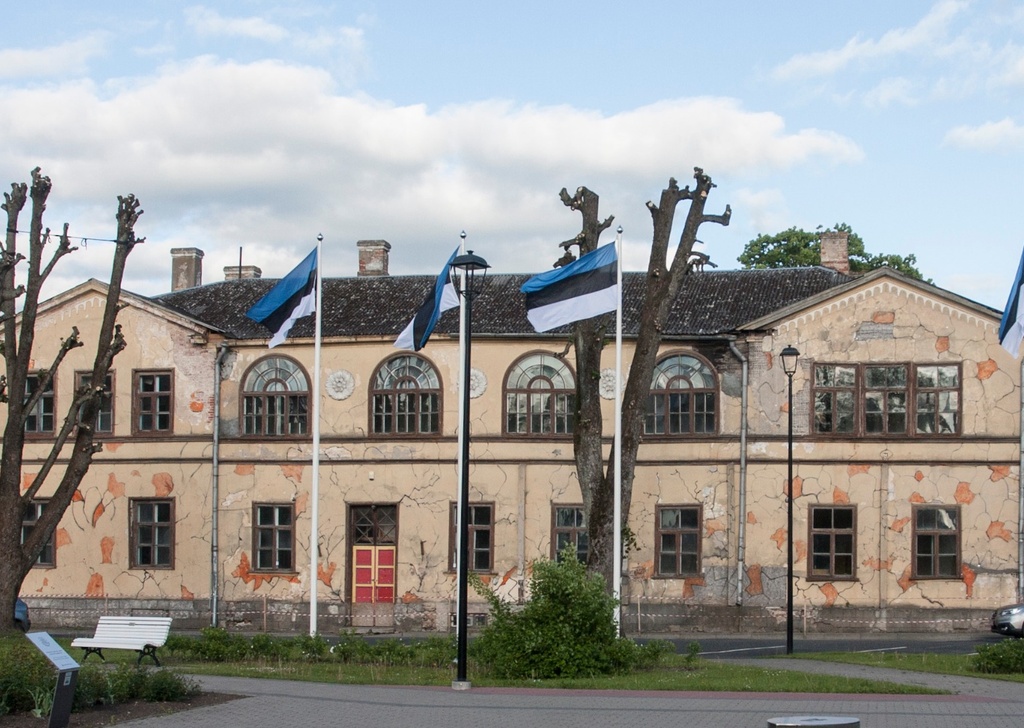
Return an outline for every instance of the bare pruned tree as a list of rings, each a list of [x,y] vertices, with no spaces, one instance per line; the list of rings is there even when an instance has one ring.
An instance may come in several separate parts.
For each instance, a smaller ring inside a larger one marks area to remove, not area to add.
[[[56,528],[101,446],[94,442],[94,427],[108,373],[115,357],[126,345],[116,320],[126,259],[136,244],[145,241],[136,237],[134,227],[142,211],[134,195],[118,198],[116,243],[105,306],[89,385],[77,389],[45,455],[33,465],[34,474],[29,482],[23,468],[27,420],[36,414],[38,405],[70,350],[86,345],[73,325],[50,360],[40,369],[33,352],[42,287],[60,260],[73,252],[66,222],[47,261],[44,256],[52,242],[50,228],[44,228],[43,217],[52,182],[36,168],[31,172],[32,184],[14,183],[1,206],[7,216],[7,231],[0,257],[0,322],[3,328],[2,349],[5,371],[0,377],[0,401],[7,406],[0,462],[0,551],[5,555],[0,561],[0,631],[15,630],[13,608],[23,580]],[[57,485],[46,487],[47,504],[30,532],[22,543],[22,516],[51,478]],[[19,217],[30,199],[31,203],[27,256],[18,247]]]
[[[634,348],[622,400],[622,523],[628,522],[635,469],[647,399],[667,316],[691,267],[689,263],[700,225],[708,221],[728,226],[732,209],[727,205],[723,215],[707,215],[704,211],[708,195],[715,185],[702,169],[694,168],[695,188],[680,188],[674,178],[663,191],[658,204],[647,202],[653,221],[652,244]],[[613,453],[605,460],[602,451],[603,430],[599,398],[601,352],[606,342],[610,316],[581,321],[574,325],[572,335],[577,370],[574,439],[575,462],[582,492],[589,539],[588,569],[603,574],[610,589],[613,566],[614,512],[613,488],[616,464]],[[572,197],[564,189],[559,193],[564,205],[580,212],[583,219],[581,232],[574,238],[560,244],[567,252],[555,265],[564,265],[574,260],[570,247],[578,246],[580,255],[596,250],[601,233],[611,225],[613,217],[599,221],[599,196],[582,186]],[[690,205],[675,251],[669,250],[677,206],[684,201],[689,201]]]

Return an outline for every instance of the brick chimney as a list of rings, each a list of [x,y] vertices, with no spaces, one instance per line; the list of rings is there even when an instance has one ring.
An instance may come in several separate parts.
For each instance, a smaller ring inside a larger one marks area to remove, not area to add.
[[[850,267],[848,251],[848,233],[844,231],[827,231],[820,234],[820,254],[822,266],[844,274],[850,274]]]
[[[172,248],[171,252],[172,258],[172,269],[171,292],[202,285],[202,259],[205,253],[197,248]]]
[[[224,281],[247,279],[257,279],[261,278],[262,272],[259,267],[252,265],[233,265],[223,267]]]
[[[358,276],[364,277],[388,276],[389,254],[391,247],[386,240],[361,240],[357,242],[358,252]]]

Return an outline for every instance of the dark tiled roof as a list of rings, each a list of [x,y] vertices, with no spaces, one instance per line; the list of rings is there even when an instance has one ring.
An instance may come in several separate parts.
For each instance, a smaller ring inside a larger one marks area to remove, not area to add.
[[[687,277],[672,308],[664,333],[669,336],[710,336],[729,332],[789,305],[852,280],[849,276],[821,267],[699,272]],[[407,324],[433,284],[436,276],[418,276],[326,278],[323,293],[323,336],[396,336]],[[267,339],[267,329],[245,317],[245,311],[278,281],[274,279],[242,279],[215,283],[153,297],[153,301],[204,323],[235,339]],[[528,274],[488,275],[486,288],[473,305],[473,335],[501,335],[534,334],[526,318],[523,295],[518,291]],[[624,334],[635,333],[647,273],[629,272],[624,274]],[[459,317],[455,310],[443,314],[434,333],[457,334]],[[297,322],[291,333],[295,337],[313,337],[313,316]]]

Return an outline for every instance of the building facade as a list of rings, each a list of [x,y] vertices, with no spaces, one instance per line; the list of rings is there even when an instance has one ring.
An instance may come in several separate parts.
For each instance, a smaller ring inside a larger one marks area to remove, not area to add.
[[[1020,367],[998,344],[999,312],[886,269],[851,277],[841,254],[835,268],[693,272],[673,306],[654,377],[634,481],[622,591],[625,631],[780,630],[785,623],[788,382],[777,355],[788,344],[801,351],[793,386],[795,599],[800,629],[840,631],[985,629],[991,609],[1016,597],[1020,584]],[[459,356],[457,312],[446,314],[427,347],[416,353],[392,347],[434,277],[388,275],[389,243],[361,240],[359,276],[324,281],[321,391],[313,392],[312,318],[299,322],[285,345],[268,350],[268,334],[243,313],[274,284],[253,267],[225,269],[225,280],[201,286],[201,250],[175,249],[172,293],[150,298],[125,293],[119,318],[130,344],[116,359],[100,424],[104,447],[23,590],[38,624],[89,625],[100,613],[168,613],[184,625],[305,632],[314,589],[320,630],[449,631],[455,611],[454,512],[457,495]],[[531,563],[573,545],[584,556],[588,543],[573,459],[572,419],[576,372],[565,332],[541,335],[529,328],[518,289],[525,275],[492,275],[474,309],[470,486],[470,568],[508,599],[524,599]],[[47,302],[39,314],[40,342],[54,342],[75,324],[86,342],[98,329],[106,287],[92,280]],[[71,352],[41,408],[26,453],[26,482],[52,434],[54,418],[88,370],[89,346]],[[318,399],[321,435],[316,574],[310,574],[313,491],[311,420],[313,397]],[[645,274],[628,273],[624,292],[626,366]],[[602,374],[605,432],[612,432],[614,350],[607,348]],[[471,594],[471,621],[486,620],[486,603]],[[43,497],[26,511],[24,528],[46,504]]]

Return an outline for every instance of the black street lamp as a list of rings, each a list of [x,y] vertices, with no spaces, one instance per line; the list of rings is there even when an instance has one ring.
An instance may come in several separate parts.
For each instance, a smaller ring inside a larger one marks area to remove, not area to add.
[[[482,290],[489,265],[484,259],[470,251],[453,258],[450,266],[452,283],[457,293],[465,302],[462,392],[462,432],[461,478],[458,507],[459,541],[457,626],[457,677],[453,687],[464,689],[470,687],[467,680],[468,610],[468,589],[469,531],[468,527],[469,507],[469,455],[470,391],[472,312],[472,303]]]
[[[788,485],[787,512],[788,521],[787,536],[787,611],[786,634],[786,655],[793,654],[794,611],[793,602],[794,596],[793,553],[794,492],[793,475],[793,376],[796,372],[799,353],[797,349],[790,345],[784,348],[781,353],[782,367],[788,379],[788,400],[787,481]]]

